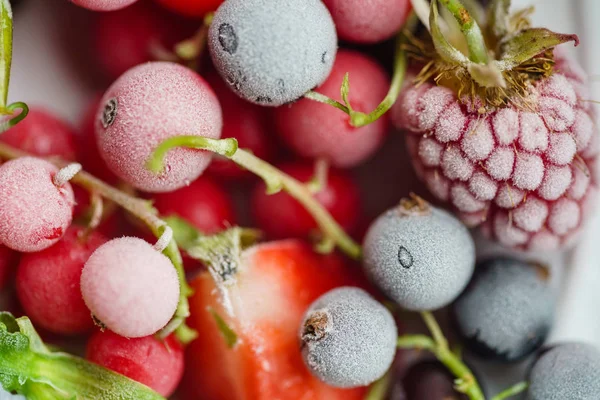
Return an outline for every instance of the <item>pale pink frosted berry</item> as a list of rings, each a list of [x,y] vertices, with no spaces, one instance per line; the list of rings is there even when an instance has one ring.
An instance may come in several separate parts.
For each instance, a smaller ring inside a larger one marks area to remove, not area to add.
[[[194,135],[217,139],[221,136],[222,122],[221,108],[215,95],[207,83],[192,70],[174,63],[162,62],[151,62],[132,68],[120,77],[108,90],[103,97],[96,121],[96,137],[100,153],[111,170],[122,179],[136,188],[150,192],[165,192],[172,191],[187,185],[201,175],[210,162],[211,152],[185,148],[177,148],[169,152],[165,159],[165,171],[157,175],[146,168],[146,163],[156,146],[169,137],[181,135]]]
[[[55,178],[59,171],[54,165],[41,159],[30,157],[23,157],[3,163],[0,168],[0,243],[12,249],[23,252],[36,252],[48,248],[60,240],[72,221],[74,198],[72,187],[68,182],[56,182]]]
[[[139,0],[70,0],[75,4],[81,7],[96,11],[111,11],[120,9],[128,6],[134,3]]]
[[[592,208],[590,199],[595,193],[598,186],[598,174],[595,162],[600,149],[593,111],[587,100],[586,78],[578,65],[557,53],[555,74],[537,84],[530,95],[537,112],[513,106],[497,109],[481,115],[472,104],[459,102],[451,89],[427,83],[406,89],[393,109],[392,120],[397,127],[409,131],[407,137],[409,151],[417,174],[436,197],[452,203],[468,226],[482,226],[483,232],[507,246],[530,250],[549,250],[569,245],[577,235],[587,214]]]
[[[110,330],[122,336],[131,338],[148,336],[154,334],[168,323],[177,308],[180,289],[177,273],[169,259],[144,240],[131,237],[122,237],[108,242],[98,248],[90,257],[84,267],[81,277],[81,290],[84,301],[95,317]]]

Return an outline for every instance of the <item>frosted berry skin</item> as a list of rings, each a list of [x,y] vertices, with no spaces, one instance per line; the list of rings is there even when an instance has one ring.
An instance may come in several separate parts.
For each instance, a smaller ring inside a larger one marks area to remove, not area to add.
[[[134,3],[139,0],[71,0],[71,2],[81,7],[94,11],[112,11],[124,8]]]
[[[274,115],[277,132],[288,146],[300,156],[311,158],[324,158],[337,167],[351,167],[359,164],[370,156],[379,148],[388,130],[389,122],[387,115],[370,124],[360,128],[351,127],[347,114],[328,105],[306,99],[302,99],[294,103],[277,108]],[[349,101],[356,111],[371,112],[384,99],[389,87],[389,79],[384,69],[372,59],[356,51],[340,50],[337,55],[332,72],[324,83],[314,90],[341,102],[340,86],[345,74],[349,72],[350,86]]]
[[[365,386],[380,378],[390,367],[396,352],[397,328],[390,312],[361,288],[341,287],[330,291],[318,298],[308,309],[300,331],[303,358],[310,371],[321,380],[334,387],[347,388]]]
[[[536,361],[529,375],[529,387],[525,400],[596,400],[600,394],[600,351],[592,345],[583,343],[565,343],[556,346],[547,351]]]
[[[320,0],[227,0],[217,9],[210,27],[208,44],[214,65],[225,81],[243,98],[254,103],[267,106],[276,106],[296,100],[308,91],[322,83],[331,71],[337,50],[337,38],[333,21],[327,9]]]
[[[194,135],[217,139],[221,136],[222,118],[220,106],[212,90],[202,78],[190,69],[173,63],[163,62],[151,62],[132,68],[119,78],[108,90],[105,94],[97,114],[96,127],[96,138],[101,155],[113,173],[136,188],[149,192],[167,192],[186,186],[203,172],[211,161],[211,153],[195,149],[177,148],[169,152],[165,159],[165,170],[157,175],[147,169],[145,164],[157,145],[169,137],[181,135]]]
[[[364,0],[323,0],[323,1],[331,13],[340,39],[358,43],[375,43],[389,38],[396,33],[404,22],[408,14],[410,7],[410,1],[406,0],[377,0],[365,2]]]
[[[91,232],[85,238],[80,236],[83,232],[80,228],[71,227],[60,241],[51,247],[42,251],[23,255],[18,266],[16,278],[17,295],[26,315],[30,317],[34,324],[54,333],[68,335],[83,333],[92,329],[93,323],[90,313],[83,300],[79,285],[83,267],[89,256],[101,245],[108,240],[96,232]]]
[[[53,183],[53,179],[58,170],[55,166],[46,161],[31,157],[23,157],[6,162],[0,166],[0,234],[0,242],[11,249],[23,252],[35,252],[48,248],[60,240],[70,225],[72,220],[74,201],[73,191],[70,184],[66,183],[59,188]]]
[[[130,237],[122,237],[108,242],[101,246],[90,256],[84,267],[81,277],[81,291],[85,302],[93,315],[109,329],[122,336],[132,338],[147,336],[155,333],[166,325],[174,313],[178,303],[180,287],[176,271],[168,258],[156,250],[147,242],[141,239]]]
[[[385,212],[372,223],[368,230],[363,243],[364,254],[363,267],[370,280],[385,294],[400,306],[413,311],[433,310],[446,306],[460,294],[470,280],[474,268],[475,254],[473,241],[466,227],[446,211],[429,206],[423,213],[409,211],[405,212],[401,205]]]
[[[459,212],[464,222],[472,227],[481,225],[484,233],[506,246],[526,250],[551,250],[569,245],[579,232],[586,215],[591,211],[598,189],[597,156],[600,146],[594,114],[588,102],[581,101],[589,98],[586,87],[587,79],[578,65],[558,54],[554,74],[536,85],[529,97],[535,100],[536,112],[511,106],[492,111],[481,116],[468,104],[461,104],[450,89],[428,83],[405,90],[393,110],[393,122],[397,127],[408,131],[407,140],[413,164],[418,175],[438,199],[450,202]]]
[[[184,354],[182,346],[176,338],[172,335],[162,341],[153,336],[131,339],[125,338],[110,331],[97,331],[89,339],[86,350],[86,359],[126,376],[151,388],[163,396],[168,397],[173,393],[182,377],[184,369]]]
[[[18,148],[34,155],[42,157],[49,156],[58,156],[66,160],[72,161],[76,159],[77,154],[76,131],[66,122],[44,109],[32,106],[26,118],[16,125],[0,135],[0,141],[14,147]]]
[[[552,326],[555,307],[555,297],[549,285],[547,273],[543,268],[520,260],[507,258],[496,258],[477,264],[475,276],[465,291],[453,305],[453,313],[457,330],[462,337],[467,348],[486,359],[512,362],[520,360],[537,350],[544,342]]]
[[[267,194],[265,183],[259,182],[253,192],[251,199],[252,214],[259,228],[272,238],[305,238],[316,231],[318,227],[313,217],[307,212],[305,208],[288,194],[283,192],[271,195]],[[339,224],[349,233],[355,231],[360,220],[362,206],[358,187],[350,175],[338,170],[330,169],[328,173],[326,183],[319,191],[314,194],[314,198],[321,203]],[[279,167],[283,172],[300,181],[308,183],[315,176],[315,169],[313,165],[306,163],[290,163]]]

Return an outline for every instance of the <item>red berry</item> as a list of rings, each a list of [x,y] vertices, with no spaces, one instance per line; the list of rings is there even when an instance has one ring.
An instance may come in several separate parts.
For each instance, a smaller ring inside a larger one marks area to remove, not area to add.
[[[108,90],[103,97],[101,106],[98,111],[95,130],[100,154],[114,173],[126,182],[139,189],[150,192],[168,192],[185,186],[200,176],[211,161],[211,153],[193,149],[177,148],[169,152],[165,159],[165,169],[159,174],[152,173],[146,166],[148,159],[157,146],[167,138],[184,134],[218,139],[221,135],[222,123],[221,109],[217,99],[209,85],[198,75],[190,69],[177,64],[165,62],[151,62],[132,68],[119,78]]]
[[[163,396],[168,397],[173,393],[182,377],[184,369],[184,356],[182,346],[173,335],[166,338],[164,342],[152,336],[133,339],[128,339],[109,331],[102,332],[98,331],[88,340],[86,358],[91,361],[126,376],[151,388]]]
[[[19,264],[16,277],[16,283],[17,295],[26,314],[32,319],[33,323],[51,332],[61,334],[76,334],[86,332],[94,326],[90,313],[83,300],[79,285],[81,275],[84,264],[92,253],[107,240],[100,234],[93,232],[85,237],[80,236],[83,232],[81,228],[71,227],[59,242],[43,251],[23,255]]]
[[[156,194],[152,196],[153,201],[161,216],[165,216],[175,215],[181,217],[194,226],[203,233],[208,234],[212,234],[220,231],[228,226],[235,225],[235,219],[232,201],[227,192],[211,179],[206,177],[201,177],[188,186],[169,193]]]
[[[0,141],[36,156],[44,157],[49,156],[58,156],[66,160],[74,161],[77,155],[76,134],[74,130],[69,124],[53,115],[42,108],[32,107],[29,112],[26,118],[12,128],[0,135]]]
[[[74,201],[73,190],[68,182],[57,186],[53,180],[58,171],[54,165],[41,159],[30,157],[23,157],[6,162],[0,166],[0,234],[0,242],[11,249],[23,252],[35,252],[48,248],[60,240],[71,223],[72,219]]]
[[[593,112],[585,101],[585,75],[581,75],[576,64],[557,55],[554,75],[537,82],[529,99],[535,99],[537,112],[511,105],[498,108],[481,115],[476,104],[461,104],[451,89],[429,83],[406,89],[392,111],[395,125],[410,132],[407,136],[408,146],[416,172],[436,197],[449,202],[459,211],[464,222],[471,226],[482,225],[484,232],[506,246],[531,250],[552,250],[571,243],[591,210],[598,184],[595,164],[599,150]]]
[[[301,156],[311,158],[325,158],[337,167],[349,167],[357,165],[373,154],[381,144],[388,128],[388,119],[385,115],[375,122],[360,128],[355,128],[350,125],[348,115],[327,105],[307,99],[302,99],[290,105],[284,105],[275,109],[275,120],[277,131],[294,151]],[[372,112],[384,98],[389,88],[389,79],[382,67],[369,57],[354,51],[342,50],[338,52],[331,74],[327,79],[316,91],[340,101],[340,86],[345,74],[349,72],[350,86],[349,100],[355,111]]]
[[[75,4],[81,7],[89,9],[95,11],[111,11],[120,9],[128,6],[132,4],[138,0],[70,0]]]
[[[201,335],[186,348],[186,368],[181,399],[230,400],[298,400],[358,400],[364,398],[365,388],[347,390],[330,387],[313,376],[304,364],[298,339],[298,331],[307,307],[318,297],[334,287],[357,284],[356,278],[340,257],[334,255],[324,256],[315,254],[309,245],[295,240],[287,240],[254,246],[244,251],[241,256],[242,263],[231,283],[225,286],[225,292],[231,301],[231,314],[223,306],[222,291],[218,290],[210,273],[204,272],[190,283],[195,293],[190,300],[191,317],[187,320]],[[237,335],[238,340],[233,348],[229,348],[217,326],[212,311],[216,312]],[[206,360],[220,360],[210,363]]]
[[[256,156],[264,160],[269,160],[274,150],[270,136],[272,128],[271,126],[269,110],[243,100],[233,92],[216,73],[211,73],[205,77],[217,95],[223,111],[223,123],[222,138],[237,138],[239,148],[250,150]],[[249,171],[242,169],[233,162],[223,157],[215,156],[207,171],[219,177],[236,178],[247,177],[252,175]]]
[[[4,288],[18,263],[19,259],[19,253],[10,249],[6,246],[0,245],[0,290]]]
[[[327,6],[333,17],[338,35],[342,39],[359,43],[374,43],[387,39],[396,33],[405,21],[410,8],[410,0],[373,0],[369,1],[359,0],[324,0],[325,5]]]
[[[166,12],[149,1],[141,1],[129,7],[115,12],[99,14],[93,28],[93,46],[99,63],[109,78],[115,79],[134,66],[156,59],[156,55],[161,51],[172,51],[175,44],[193,35],[195,27],[190,22]]]
[[[267,195],[265,183],[260,182],[252,194],[252,210],[259,228],[272,238],[305,238],[318,229],[317,224],[305,208],[288,194],[283,192],[272,195]],[[361,203],[358,188],[350,176],[342,171],[330,169],[327,175],[327,183],[314,196],[317,201],[322,204],[339,224],[346,230],[350,232],[356,228],[361,214]],[[284,165],[280,169],[301,182],[307,183],[315,176],[315,169],[312,165],[296,163]]]
[[[194,17],[200,17],[210,12],[215,11],[224,0],[157,0],[157,2],[170,9],[183,15]]]

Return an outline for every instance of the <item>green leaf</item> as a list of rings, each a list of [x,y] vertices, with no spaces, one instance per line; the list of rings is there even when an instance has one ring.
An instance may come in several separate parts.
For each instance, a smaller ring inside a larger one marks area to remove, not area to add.
[[[0,109],[4,109],[7,104],[8,91],[12,58],[13,25],[13,16],[11,6],[9,0],[0,0],[0,47],[2,54],[0,57],[0,81],[2,86],[0,90]]]
[[[51,352],[43,343],[27,317],[15,319],[10,313],[0,311],[0,383],[5,390],[18,393],[34,400],[50,399],[59,400],[63,399],[92,400],[98,399],[109,400],[164,400],[164,398],[149,388],[126,377],[80,358],[62,352]]]
[[[578,35],[570,34],[561,34],[553,32],[545,28],[530,28],[522,31],[515,36],[506,41],[501,44],[502,55],[500,60],[501,70],[509,70],[558,45],[571,41],[575,42],[576,47],[579,43]]]
[[[225,321],[213,308],[209,308],[208,310],[214,319],[216,324],[226,343],[229,348],[233,348],[236,344],[238,340],[238,336],[233,329],[229,327]]]
[[[461,52],[449,43],[444,36],[440,28],[439,19],[438,0],[432,0],[431,5],[429,18],[430,30],[433,42],[436,50],[440,57],[446,62],[450,64],[466,66],[471,61]]]

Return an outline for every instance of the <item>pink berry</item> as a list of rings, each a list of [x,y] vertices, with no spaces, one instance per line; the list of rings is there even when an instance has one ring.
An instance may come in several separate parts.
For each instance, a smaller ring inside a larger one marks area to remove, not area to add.
[[[81,291],[86,304],[94,316],[98,319],[109,329],[122,336],[135,338],[153,334],[165,326],[173,315],[177,306],[180,288],[177,274],[169,259],[141,238],[123,237],[108,242],[98,248],[90,257],[84,267],[81,277]]]
[[[159,53],[172,51],[175,44],[192,36],[197,26],[184,19],[169,13],[148,1],[141,1],[131,6],[114,12],[98,14],[97,19],[92,28],[92,45],[99,64],[109,78],[115,79],[131,68],[142,63],[154,60]]]
[[[152,336],[131,339],[125,338],[109,331],[102,332],[98,331],[88,340],[86,358],[91,361],[126,376],[151,388],[163,396],[168,397],[173,393],[182,377],[184,369],[184,359],[183,348],[177,339],[172,335],[166,338],[163,342]]]
[[[286,193],[282,192],[272,195],[267,195],[264,183],[259,183],[254,191],[251,200],[253,214],[259,228],[272,238],[304,238],[317,231],[317,225],[313,218],[302,205]],[[356,229],[361,215],[361,202],[358,189],[351,176],[342,171],[330,170],[327,177],[327,182],[321,190],[315,194],[315,199],[324,206],[337,222],[346,230],[350,232]],[[314,175],[315,171],[313,165],[296,163],[282,166],[281,170],[302,182],[309,182]]]
[[[47,161],[31,157],[23,157],[6,162],[0,166],[0,234],[0,242],[12,249],[23,252],[33,252],[40,251],[49,247],[60,240],[71,223],[72,219],[74,200],[73,190],[68,182],[58,186],[52,181],[59,170]]]
[[[221,136],[222,120],[221,111],[217,98],[206,82],[192,70],[174,63],[162,62],[151,62],[132,68],[119,78],[106,92],[97,115],[96,128],[96,137],[101,155],[113,172],[122,179],[136,188],[150,192],[165,192],[177,189],[187,185],[201,174],[211,161],[211,152],[184,148],[178,148],[170,151],[165,159],[165,170],[158,175],[146,169],[146,162],[158,144],[170,137],[181,135],[194,135],[217,139]]]
[[[95,11],[111,11],[120,9],[128,6],[136,2],[138,0],[70,0],[75,4],[81,7],[89,9]]]
[[[339,167],[349,167],[357,165],[373,154],[381,144],[388,128],[388,120],[385,115],[373,123],[360,128],[355,128],[350,125],[348,115],[327,105],[306,99],[302,99],[290,105],[284,105],[275,109],[275,121],[277,130],[287,144],[300,156],[312,158],[322,157]],[[389,80],[384,70],[372,59],[355,51],[341,50],[337,54],[332,71],[327,80],[316,91],[340,101],[340,86],[344,76],[348,71],[350,80],[350,103],[356,111],[370,112],[384,99],[389,87]]]
[[[252,152],[255,156],[268,161],[274,153],[274,147],[270,136],[272,129],[269,110],[245,101],[235,94],[215,72],[206,76],[207,80],[216,93],[223,110],[223,125],[222,138],[234,137],[238,142],[239,148],[246,149]],[[252,176],[250,172],[241,168],[231,161],[223,157],[215,156],[207,171],[219,177],[234,179]]]
[[[398,128],[408,130],[407,140],[415,170],[436,197],[449,202],[458,210],[464,222],[471,226],[481,225],[484,233],[506,246],[529,250],[550,250],[568,245],[578,233],[587,215],[586,206],[598,188],[598,176],[594,166],[599,150],[592,145],[598,137],[593,113],[581,96],[585,76],[573,73],[580,69],[573,61],[563,58],[558,52],[554,74],[537,83],[530,97],[537,100],[536,112],[511,105],[494,109],[481,116],[474,104],[460,104],[452,90],[428,83],[405,90],[391,112],[393,121]]]
[[[375,43],[389,38],[397,32],[406,19],[410,6],[410,1],[406,0],[372,0],[368,1],[360,0],[323,0],[329,10],[334,20],[338,36],[342,39],[358,43]]]
[[[15,251],[5,246],[0,245],[0,290],[4,288],[9,280],[19,261],[19,254]]]
[[[201,177],[188,186],[169,193],[156,194],[152,196],[153,203],[158,210],[161,216],[167,217],[173,215],[181,217],[194,226],[203,233],[208,234],[213,234],[218,232],[229,226],[235,225],[236,221],[232,200],[227,192],[215,182],[209,178],[205,177]]]
[[[107,240],[101,235],[92,231],[86,236],[82,236],[83,230],[72,226],[60,241],[54,245],[40,252],[27,254],[22,257],[17,270],[16,281],[17,295],[26,314],[32,319],[33,323],[51,332],[61,334],[79,334],[89,330],[94,326],[90,313],[83,300],[79,284],[84,263],[95,250]]]
[[[7,131],[0,135],[0,141],[39,157],[54,156],[58,156],[66,160],[75,160],[77,155],[76,134],[74,130],[69,124],[41,108],[32,107],[25,119]]]

